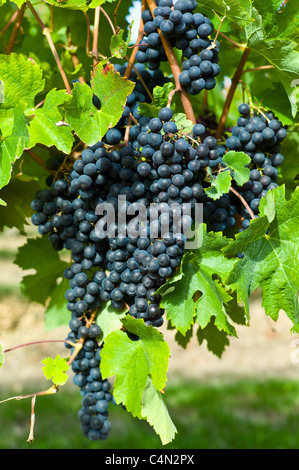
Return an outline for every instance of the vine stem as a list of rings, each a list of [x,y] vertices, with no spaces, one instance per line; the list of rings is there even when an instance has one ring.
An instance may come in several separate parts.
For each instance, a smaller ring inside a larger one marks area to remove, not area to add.
[[[255,216],[252,210],[248,204],[242,196],[232,187],[230,187],[229,190],[235,194],[240,200],[249,213],[252,219],[255,219]]]
[[[35,408],[36,396],[35,394],[32,398],[31,403],[31,411],[30,428],[29,435],[27,441],[28,442],[32,443],[34,440],[34,435],[35,417]]]
[[[101,7],[97,6],[99,7],[96,7],[94,17],[94,27],[93,42],[92,51],[91,53],[93,57],[94,63],[95,66],[98,61],[99,56],[98,49],[98,45],[99,27],[100,17]]]
[[[222,113],[217,130],[216,135],[217,140],[221,138],[225,125],[231,104],[238,84],[249,55],[251,50],[250,48],[245,48],[242,56],[238,66],[232,79],[232,82],[228,93],[225,101]]]
[[[10,54],[12,51],[18,34],[24,17],[26,6],[25,2],[18,11],[17,14],[15,21],[14,27],[12,32],[8,43],[6,49],[6,54]]]
[[[68,362],[68,365],[71,365],[74,360],[82,348],[83,347],[84,339],[82,336],[79,341],[74,345],[74,350]],[[98,311],[94,310],[90,317],[86,322],[86,326],[89,328],[96,316],[97,312]]]
[[[124,139],[123,145],[126,146],[130,145],[129,144],[129,136],[132,123],[132,115],[130,114],[128,118],[128,120],[126,129]]]
[[[4,350],[3,353],[6,353],[15,350],[19,348],[36,344],[49,343],[66,343],[72,345],[70,346],[75,346],[75,344],[67,340],[39,340],[41,341],[37,341],[25,343],[18,345],[8,349]]]
[[[91,54],[90,53],[90,21],[88,16],[86,12],[83,12],[84,16],[86,21],[87,29],[86,47],[86,53],[89,58]]]
[[[246,46],[239,43],[233,40],[226,35],[220,31],[219,30],[219,35],[221,36],[237,48],[244,49],[246,48]]]
[[[30,398],[40,396],[44,396],[54,394],[58,392],[59,390],[57,386],[57,385],[54,384],[54,385],[50,387],[50,389],[30,394],[25,395],[21,395],[8,398],[4,400],[0,401],[0,404],[9,401],[14,400],[18,400]]]
[[[4,34],[5,32],[9,27],[16,19],[18,15],[19,11],[20,10],[17,10],[0,32],[0,36]]]
[[[46,37],[53,55],[56,62],[62,78],[68,94],[72,94],[71,88],[63,68],[59,57],[56,48],[52,39],[51,33],[49,29],[44,24],[36,11],[30,2],[31,1],[27,1],[27,4],[32,13],[38,22],[41,28],[43,33]]]
[[[265,65],[263,66],[262,66],[251,68],[244,70],[243,70],[242,74],[248,73],[248,72],[264,70],[268,69],[272,69],[275,67],[272,65]]]
[[[172,90],[169,93],[167,107],[170,108],[171,106],[172,100],[176,92],[180,91],[180,90],[176,88]]]
[[[116,30],[113,24],[113,23],[110,18],[106,11],[101,6],[97,8],[101,9],[100,10],[104,15],[109,23],[112,30],[114,34],[116,34]]]
[[[179,80],[179,76],[181,72],[179,65],[177,61],[171,45],[167,38],[165,38],[160,30],[158,30],[163,45],[174,77],[176,88],[178,90],[181,92],[181,99],[184,110],[187,118],[194,124],[196,124],[196,120],[192,106],[187,92],[185,88],[181,86]],[[154,0],[146,0],[149,8],[153,16],[153,12],[156,7]]]
[[[122,0],[119,0],[118,4],[117,5],[113,14],[114,18],[115,28],[117,28],[117,22],[118,10],[120,6]]]

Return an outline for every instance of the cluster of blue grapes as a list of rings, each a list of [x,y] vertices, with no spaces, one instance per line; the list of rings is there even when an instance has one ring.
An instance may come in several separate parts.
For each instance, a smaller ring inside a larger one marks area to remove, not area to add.
[[[153,12],[153,16],[150,10],[145,10],[142,14],[145,35],[140,45],[136,57],[136,61],[147,65],[150,70],[155,70],[159,69],[161,61],[167,61],[167,56],[158,31],[160,30],[164,37],[168,39],[172,47],[182,51],[182,57],[185,59],[183,63],[183,70],[179,77],[180,82],[190,95],[195,95],[204,89],[210,90],[214,88],[216,84],[215,77],[221,72],[218,63],[219,45],[218,41],[213,41],[210,37],[214,30],[214,26],[208,17],[206,17],[200,13],[193,13],[197,5],[196,0],[180,0],[175,3],[171,0],[156,0],[156,7]]]
[[[158,32],[158,28],[168,38],[172,46],[182,50],[184,61],[180,81],[190,94],[195,94],[204,88],[212,89],[218,72],[218,45],[208,38],[214,29],[209,19],[195,12],[195,0],[179,0],[173,5],[172,0],[157,0],[153,19],[150,11],[143,12],[146,36],[136,55],[137,62],[130,76],[135,85],[134,91],[128,96],[120,121],[95,145],[82,151],[81,157],[65,166],[65,158],[55,157],[47,162],[48,168],[57,171],[56,177],[47,179],[48,187],[38,192],[32,204],[33,213],[32,220],[41,235],[47,236],[55,250],[67,249],[71,252],[72,263],[63,274],[69,281],[69,288],[66,292],[67,308],[70,314],[68,341],[82,343],[82,348],[72,363],[74,382],[80,389],[83,399],[79,417],[84,435],[93,440],[106,439],[109,433],[108,406],[112,399],[109,382],[102,379],[100,371],[101,330],[93,316],[98,309],[109,302],[114,310],[123,311],[151,326],[162,327],[165,313],[157,289],[176,273],[185,250],[188,233],[195,221],[197,203],[203,203],[203,221],[215,232],[235,228],[237,215],[243,218],[241,231],[249,226],[250,215],[233,193],[226,194],[215,200],[209,198],[204,190],[210,185],[207,173],[216,172],[223,167],[222,159],[227,150],[242,150],[251,156],[250,181],[241,188],[235,186],[257,215],[260,198],[276,186],[277,166],[281,164],[280,145],[287,132],[271,112],[264,115],[254,113],[246,103],[239,106],[240,117],[225,145],[220,145],[202,123],[195,124],[190,133],[184,133],[177,125],[172,110],[168,107],[161,108],[157,117],[142,116],[137,103],[151,101],[147,91],[170,81],[159,68],[160,63],[166,56]],[[107,203],[114,211],[114,221],[108,221],[105,210],[99,208]],[[127,65],[115,65],[115,71],[124,76]],[[101,102],[94,95],[93,104],[100,110]]]
[[[261,113],[260,111],[251,110],[248,104],[244,103],[239,106],[240,117],[238,118],[237,125],[232,128],[232,135],[226,139],[226,146],[229,150],[242,151],[251,156],[250,173],[250,179],[242,188],[236,187],[249,205],[254,214],[258,216],[260,201],[262,197],[265,197],[268,191],[274,189],[278,186],[276,182],[278,173],[278,167],[283,163],[284,158],[281,152],[281,144],[287,136],[287,131],[283,126],[282,122],[278,120],[272,112]],[[240,213],[243,218],[241,230],[249,227],[251,216],[246,208],[241,208]]]
[[[100,371],[101,349],[96,340],[101,331],[99,325],[93,324],[88,328],[80,319],[74,317],[70,323],[71,332],[68,335],[67,340],[74,343],[80,338],[84,338],[84,345],[77,355],[71,366],[74,373],[74,384],[80,388],[80,392],[82,396],[82,407],[78,413],[79,418],[83,435],[93,441],[98,440],[107,440],[111,426],[108,417],[108,413],[109,403],[114,399],[110,392],[111,384],[107,379],[103,379]],[[66,342],[66,347],[70,348],[72,353],[75,349]]]

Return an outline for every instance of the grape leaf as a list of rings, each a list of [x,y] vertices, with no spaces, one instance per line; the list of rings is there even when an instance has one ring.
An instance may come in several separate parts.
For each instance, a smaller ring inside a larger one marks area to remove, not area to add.
[[[51,330],[61,326],[67,326],[69,322],[69,312],[67,309],[67,302],[65,297],[65,293],[68,288],[69,290],[69,280],[62,278],[62,280],[56,284],[54,288],[51,292],[51,297],[46,309],[45,314],[45,326],[46,330]]]
[[[4,86],[4,102],[0,104],[0,118],[1,126],[0,149],[0,189],[9,183],[11,176],[12,166],[16,159],[21,157],[24,148],[28,147],[29,141],[29,133],[27,127],[27,119],[24,113],[26,106],[33,107],[35,96],[43,90],[44,84],[40,67],[31,60],[23,56],[13,53],[9,55],[0,55],[0,79]],[[1,199],[0,204],[5,205],[4,201]]]
[[[131,30],[133,26],[133,22],[129,27],[129,31],[128,36],[126,40],[123,39],[124,30],[122,29],[117,30],[115,34],[112,36],[110,46],[112,56],[120,59],[126,56],[129,44],[130,44],[131,38]]]
[[[280,171],[278,175],[278,184],[285,184],[287,197],[291,196],[294,191],[298,185],[299,179],[299,164],[298,159],[299,137],[299,133],[295,132],[290,132],[287,138],[284,142],[283,151],[285,158],[283,163],[280,168]]]
[[[225,258],[220,250],[229,244],[230,240],[225,238],[219,233],[207,232],[206,224],[203,224],[203,239],[202,246],[197,250],[193,252],[186,252],[183,257],[179,273],[159,288],[157,292],[162,294],[161,306],[166,310],[167,319],[170,320],[172,325],[181,333],[185,335],[195,319],[203,329],[209,322],[212,316],[215,316],[215,323],[220,330],[223,330],[232,335],[237,335],[234,329],[227,319],[226,310],[225,306],[232,298],[221,284],[221,282],[216,279],[216,275],[223,282],[228,276],[233,267],[236,260]]]
[[[30,124],[29,128],[30,136],[30,140],[28,148],[34,147],[37,143],[45,145],[47,147],[56,146],[57,149],[67,154],[71,152],[72,146],[74,139],[71,128],[63,123],[63,115],[59,107],[64,103],[71,100],[71,96],[63,90],[56,90],[54,87],[46,96],[44,104],[41,108],[26,111],[35,115]]]
[[[222,249],[225,256],[232,256],[240,252],[244,252],[244,258],[238,261],[225,282],[226,285],[237,289],[239,299],[244,303],[246,312],[249,312],[249,296],[260,286],[263,294],[262,304],[266,313],[276,322],[280,310],[284,311],[294,324],[293,331],[299,332],[299,308],[297,295],[299,287],[298,269],[299,255],[298,241],[299,207],[299,191],[298,187],[289,201],[285,200],[285,187],[281,186],[267,194],[265,200],[261,200],[260,217],[251,221],[249,228],[236,235],[235,240]],[[275,216],[273,212],[273,201],[275,205]]]
[[[233,172],[233,178],[239,186],[243,186],[249,179],[250,173],[250,169],[245,166],[251,164],[251,159],[248,155],[243,152],[228,151],[223,157],[223,161]]]
[[[122,321],[123,325],[129,332],[138,337],[138,339],[132,341],[126,332],[118,330],[111,333],[106,337],[101,354],[101,371],[103,378],[107,378],[111,376],[115,375],[114,391],[114,397],[117,403],[123,403],[128,411],[141,419],[142,417],[141,413],[143,394],[147,384],[148,377],[150,374],[154,386],[158,391],[162,391],[166,384],[167,379],[166,374],[168,367],[168,362],[170,353],[168,344],[164,340],[163,335],[152,326],[146,326],[143,320],[139,319],[135,319],[128,314]]]
[[[142,404],[141,412],[142,418],[146,419],[149,424],[152,425],[156,433],[160,436],[162,444],[165,445],[171,442],[175,437],[177,430],[170,417],[161,392],[157,391],[153,384],[151,377],[148,377],[146,386],[143,393]]]
[[[85,84],[75,83],[74,86],[72,100],[64,105],[66,113],[66,120],[84,143],[92,145],[98,142],[106,133],[108,129],[115,126],[121,117],[126,101],[127,96],[133,91],[134,83],[126,79],[121,77],[119,73],[115,72],[112,65],[108,65],[104,68],[100,62],[95,68],[91,81],[91,87]],[[92,103],[93,93],[97,96],[101,103],[101,108],[99,111]]]
[[[12,166],[17,158],[20,158],[23,153],[24,148],[28,146],[29,142],[29,133],[26,125],[27,123],[24,113],[25,107],[24,103],[20,102],[16,106],[13,111],[13,124],[10,132],[5,134],[0,137],[0,189],[7,185],[10,180],[13,167]],[[2,201],[2,205],[7,204]]]
[[[34,198],[36,192],[42,188],[37,181],[30,179],[27,181],[22,181],[21,179],[13,177],[8,185],[3,188],[0,192],[0,197],[6,201],[7,205],[6,207],[0,205],[0,231],[3,231],[4,227],[12,228],[16,227],[20,232],[21,234],[25,234],[25,225],[29,227],[28,218],[32,215],[31,202]]]
[[[272,110],[275,114],[276,117],[286,125],[290,125],[296,122],[294,119],[291,112],[290,103],[286,92],[281,82],[267,81],[267,87],[261,90],[254,96],[254,100],[257,104],[261,108],[265,107]]]
[[[296,97],[294,94],[294,88],[292,85],[295,80],[297,80],[299,72],[299,52],[296,50],[297,46],[296,42],[289,40],[284,40],[272,39],[258,42],[258,43],[251,47],[266,58],[269,63],[274,66],[280,80],[284,87],[290,102],[292,116],[295,117],[298,111],[298,106]]]
[[[29,58],[15,53],[12,53],[8,55],[0,55],[0,78],[4,83],[4,103],[0,104],[0,117],[2,114],[2,110],[14,108],[21,101],[27,104],[27,107],[32,108],[34,105],[34,100],[37,94],[44,89],[44,80],[42,77],[43,72],[39,65]]]
[[[183,113],[176,113],[178,114],[174,114],[173,119],[177,126],[178,132],[184,133],[185,134],[189,134],[193,129],[193,122],[187,119],[186,115]]]
[[[73,80],[78,77],[83,76],[85,75],[85,71],[83,66],[84,65],[80,63],[75,66],[77,67],[74,66],[72,58],[72,53],[76,52],[76,48],[75,47],[72,51],[68,50],[67,50],[62,54],[61,61],[62,66],[66,74],[68,79]]]
[[[222,171],[215,177],[212,176],[211,182],[210,186],[204,189],[205,193],[211,198],[215,200],[218,199],[224,194],[228,193],[231,185],[232,177],[229,171]]]
[[[152,104],[158,108],[166,107],[168,103],[169,97],[169,93],[175,88],[173,83],[172,82],[168,82],[161,86],[156,86],[153,91],[153,99]]]
[[[47,380],[52,379],[52,382],[56,385],[64,385],[67,381],[68,377],[67,373],[69,369],[69,365],[66,359],[60,357],[60,355],[56,355],[55,359],[49,357],[44,359],[42,362],[45,365],[42,369],[45,376]]]
[[[168,103],[169,97],[169,93],[175,88],[172,82],[168,82],[161,86],[156,86],[153,91],[153,99],[151,103],[138,103],[139,108],[139,112],[141,115],[153,117],[158,117],[159,112],[162,107],[166,107]],[[174,105],[172,105],[171,109],[174,109]]]
[[[94,69],[91,80],[91,86],[94,92],[101,102],[102,106],[100,112],[100,119],[108,119],[112,120],[108,127],[112,127],[117,124],[122,114],[126,101],[127,96],[133,91],[135,84],[129,80],[123,77],[117,72],[116,72],[111,64],[104,67],[99,63]]]
[[[157,118],[159,113],[159,108],[149,103],[142,102],[144,103],[138,103],[138,113],[142,116],[147,116],[151,118]]]
[[[293,10],[298,11],[298,6],[291,10],[291,14],[284,12],[283,8],[279,14],[277,6],[278,0],[273,0],[269,2],[265,0],[252,2],[251,0],[244,0],[240,1],[232,0],[208,0],[204,2],[198,0],[198,6],[203,8],[203,12],[208,9],[213,10],[222,17],[225,15],[227,19],[235,23],[240,30],[240,41],[245,42],[247,46],[260,55],[266,60],[265,64],[269,64],[273,65],[278,75],[280,81],[284,87],[288,97],[292,116],[296,116],[298,109],[297,103],[294,97],[292,85],[293,80],[297,79],[299,72],[299,53],[297,49],[296,34],[293,32],[298,30],[296,17],[294,22]],[[282,17],[284,26],[291,24],[290,17],[294,23],[290,29],[286,28],[281,28]],[[281,34],[277,37],[277,31]],[[276,27],[271,29],[271,25]]]
[[[86,0],[69,0],[65,2],[62,2],[58,0],[47,0],[47,4],[48,3],[58,8],[63,8],[71,10],[75,10],[86,11],[90,8],[94,8],[103,4],[103,3],[108,0],[94,0],[90,3]]]
[[[115,311],[111,305],[111,302],[106,302],[108,303],[103,304],[102,308],[99,309],[97,315],[97,323],[100,327],[102,331],[102,335],[100,337],[101,341],[104,341],[105,339],[111,332],[121,328],[123,325],[121,320],[126,316],[127,310],[121,311]]]
[[[66,262],[61,260],[57,252],[51,249],[51,245],[48,239],[43,237],[32,239],[27,239],[26,244],[19,248],[14,263],[16,264],[24,270],[35,269],[36,273],[24,276],[21,285],[21,289],[26,296],[31,300],[45,305],[47,300],[51,297],[51,294],[57,285],[57,280],[62,277],[65,269],[69,266]]]
[[[171,321],[171,323],[180,333],[184,335],[193,323],[195,314],[195,305],[192,297],[197,290],[196,274],[197,268],[191,263],[184,265],[185,258],[183,257],[181,265],[182,270],[169,281],[159,288],[157,292],[162,295],[161,307],[166,310],[167,319]]]

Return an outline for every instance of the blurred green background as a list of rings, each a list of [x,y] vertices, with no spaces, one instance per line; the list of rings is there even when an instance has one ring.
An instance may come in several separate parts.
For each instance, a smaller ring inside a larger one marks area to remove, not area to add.
[[[169,449],[295,449],[299,447],[298,421],[299,417],[299,380],[297,355],[298,339],[290,334],[290,323],[282,312],[276,324],[266,317],[260,305],[260,296],[257,292],[251,303],[251,326],[237,328],[239,338],[233,338],[220,360],[208,351],[205,343],[199,347],[194,337],[185,351],[175,343],[172,331],[164,329],[163,333],[170,345],[171,355],[165,398],[171,416],[178,430],[177,439],[163,448]],[[82,436],[77,415],[81,402],[79,391],[72,383],[71,376],[69,382],[55,395],[37,398],[35,409],[36,419],[33,444],[27,442],[30,425],[31,399],[15,400],[0,404],[0,449],[163,449],[158,437],[147,423],[134,418],[120,407],[110,405],[111,432],[108,441],[92,442]],[[18,249],[26,240],[13,230],[7,230],[0,237],[0,338],[6,349],[23,343],[45,339],[65,339],[67,327],[45,332],[43,323],[44,307],[31,303],[22,296],[19,286],[23,272],[12,262]],[[43,377],[41,361],[48,356],[54,357],[57,353],[67,358],[68,353],[62,343],[46,343],[17,349],[6,354],[4,366],[0,369],[0,400],[49,388],[52,383]]]

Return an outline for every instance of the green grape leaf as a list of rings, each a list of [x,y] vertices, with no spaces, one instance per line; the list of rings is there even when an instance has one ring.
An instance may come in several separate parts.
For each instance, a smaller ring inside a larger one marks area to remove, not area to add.
[[[139,113],[142,115],[152,117],[158,117],[160,109],[167,106],[169,98],[169,93],[175,88],[172,82],[168,82],[162,86],[156,86],[153,91],[153,99],[151,103],[139,103]],[[173,104],[171,109],[174,109]]]
[[[265,61],[265,65],[273,65],[278,77],[286,92],[289,100],[289,105],[293,119],[298,111],[298,101],[294,95],[293,81],[297,79],[299,74],[299,52],[297,47],[298,43],[298,26],[298,2],[287,2],[293,4],[280,9],[276,7],[280,0],[255,0],[257,1],[245,0],[240,1],[234,0],[208,0],[204,2],[199,0],[198,3],[199,11],[203,11],[214,10],[222,18],[225,14],[226,19],[233,22],[240,31],[240,41],[244,43],[254,52],[262,56]]]
[[[162,444],[165,445],[169,443],[174,439],[177,432],[176,428],[171,419],[162,394],[160,391],[157,391],[153,384],[151,377],[148,377],[146,385],[143,394],[142,401],[142,405],[141,412],[142,418],[146,419],[148,423],[152,426],[155,431],[160,437]]]
[[[231,335],[236,335],[235,330],[229,322],[227,318],[226,305],[232,298],[221,284],[228,276],[237,260],[226,258],[220,250],[229,244],[230,240],[224,237],[219,233],[208,232],[204,223],[203,225],[203,239],[201,247],[195,251],[186,252],[182,259],[180,270],[175,276],[158,289],[158,293],[162,295],[161,305],[166,311],[167,318],[171,323],[181,334],[185,335],[195,320],[203,329],[209,322],[211,317],[215,316],[215,324],[220,330],[224,330]],[[215,277],[218,276],[219,280]]]
[[[161,307],[166,310],[167,319],[170,320],[172,325],[183,335],[187,332],[194,321],[195,311],[195,305],[193,299],[193,294],[197,291],[196,272],[197,268],[191,263],[184,265],[184,257],[181,264],[182,270],[169,281],[161,287],[159,288],[157,292],[162,295]],[[185,269],[183,272],[183,265]]]
[[[60,357],[60,355],[56,355],[55,359],[49,357],[44,359],[42,362],[44,366],[42,369],[45,376],[47,380],[51,380],[56,385],[64,385],[67,381],[68,377],[67,373],[70,367],[66,359]]]
[[[28,148],[29,140],[29,134],[27,126],[28,120],[24,113],[26,107],[33,107],[36,95],[44,89],[44,81],[42,78],[42,70],[35,62],[21,55],[13,53],[8,55],[0,55],[0,79],[3,87],[2,92],[4,96],[0,104],[0,121],[1,125],[0,150],[0,189],[7,185],[10,180],[12,171],[12,167],[16,159],[20,158],[25,148]],[[1,197],[0,206],[5,204]]]
[[[299,181],[299,163],[298,159],[299,137],[299,132],[290,132],[285,141],[284,140],[283,152],[285,156],[284,162],[280,167],[280,171],[277,180],[278,184],[285,184],[287,197],[291,196],[296,189],[298,185]]]
[[[57,252],[52,250],[50,242],[47,238],[40,237],[33,239],[27,239],[26,244],[19,248],[14,263],[16,264],[24,270],[34,269],[37,273],[25,275],[21,283],[21,291],[31,300],[45,305],[47,300],[51,297],[51,294],[57,285],[57,282],[59,278],[63,277],[64,270],[69,266],[66,262],[61,260]]]
[[[101,335],[99,340],[104,341],[107,336],[112,332],[118,329],[122,328],[123,325],[121,320],[126,316],[127,309],[121,311],[117,311],[111,306],[111,302],[107,302],[98,310],[96,323],[100,326],[102,331],[102,335]]]
[[[250,173],[250,169],[245,167],[251,163],[251,159],[248,155],[243,152],[228,151],[223,157],[223,161],[233,172],[233,178],[239,186],[243,186],[249,179]]]
[[[114,127],[118,122],[123,112],[127,96],[133,91],[134,83],[126,79],[121,77],[119,73],[115,72],[112,65],[108,65],[104,68],[100,62],[95,68],[91,81],[91,87],[85,84],[77,83],[74,86],[72,100],[64,105],[66,116],[66,122],[70,124],[73,129],[82,141],[88,145],[92,145],[98,142],[105,135],[109,128]],[[101,109],[98,111],[92,103],[93,93],[97,96],[101,103]]]
[[[159,113],[159,108],[151,104],[143,102],[144,103],[138,103],[138,110],[139,114],[143,116],[147,116],[151,118],[157,118]]]
[[[211,186],[207,188],[204,189],[205,193],[211,198],[215,200],[220,198],[223,194],[227,194],[229,191],[231,185],[232,177],[229,171],[222,171],[215,177],[212,176],[211,182]]]
[[[68,78],[72,80],[81,76],[85,76],[85,71],[83,65],[84,64],[79,63],[75,68],[73,62],[72,58],[72,54],[76,51],[77,48],[73,48],[75,49],[71,51],[67,50],[62,54],[61,61],[62,66]]]
[[[44,79],[42,78],[43,72],[39,65],[29,58],[22,55],[12,53],[8,55],[0,55],[0,79],[4,84],[4,103],[0,103],[0,118],[4,113],[2,111],[16,107],[21,102],[26,103],[28,108],[33,108],[36,95],[44,90]]]
[[[71,10],[75,10],[86,11],[90,8],[96,8],[96,7],[101,5],[106,1],[111,1],[109,0],[94,0],[90,3],[86,0],[69,0],[64,2],[57,0],[47,0],[47,4],[48,3],[58,8]]]
[[[117,58],[120,59],[126,56],[129,44],[130,44],[131,38],[131,31],[133,26],[133,22],[129,27],[129,31],[128,36],[126,40],[123,39],[124,31],[125,30],[121,29],[117,30],[115,34],[112,36],[110,46],[112,56]]]
[[[34,198],[36,192],[41,189],[39,183],[31,178],[27,181],[23,181],[18,178],[12,178],[9,184],[0,191],[0,197],[7,202],[7,206],[0,206],[0,231],[3,231],[4,227],[13,228],[17,228],[21,234],[25,235],[25,226],[29,227],[28,218],[32,215],[31,202]]]
[[[72,146],[74,139],[71,128],[63,122],[63,115],[58,107],[71,100],[71,96],[63,90],[56,90],[54,87],[46,96],[44,104],[41,108],[26,111],[29,115],[33,113],[34,117],[30,123],[29,129],[30,135],[30,140],[28,148],[32,148],[38,143],[46,146],[47,147],[56,146],[57,149],[67,154],[71,152]]]
[[[159,108],[167,107],[168,102],[169,98],[169,94],[175,87],[173,83],[172,82],[168,82],[161,86],[156,86],[153,91],[153,99],[152,104],[158,108],[161,109]]]
[[[28,147],[29,141],[29,135],[27,127],[27,121],[24,112],[25,108],[24,104],[21,102],[16,105],[13,111],[13,122],[11,131],[5,134],[0,137],[0,189],[7,185],[10,180],[14,162],[21,157],[25,148]]]
[[[254,102],[261,108],[268,108],[274,113],[276,117],[286,125],[290,125],[296,122],[294,119],[291,112],[290,102],[285,89],[281,82],[274,82],[272,79],[270,84],[267,80],[267,88],[258,91],[254,96]]]
[[[154,386],[158,391],[162,391],[166,385],[168,364],[170,352],[168,344],[164,340],[163,335],[153,327],[145,325],[144,321],[140,319],[135,319],[129,315],[121,320],[125,328],[132,334],[139,338],[132,341],[126,332],[120,330],[114,331],[106,337],[101,354],[101,372],[104,379],[115,375],[114,390],[114,397],[117,403],[123,403],[128,411],[134,416],[142,418],[141,414],[143,394],[147,384],[148,377],[150,374]]]
[[[45,326],[46,330],[51,330],[63,326],[67,326],[69,322],[69,312],[67,309],[67,302],[65,297],[65,293],[69,288],[69,279],[62,278],[60,282],[57,281],[56,285],[51,292],[51,296],[50,300],[47,305],[45,313]]]
[[[172,119],[176,124],[177,126],[178,132],[186,134],[189,134],[193,129],[193,122],[187,119],[185,114],[183,113],[177,113],[176,115],[175,113]]]
[[[275,193],[272,192],[272,191],[268,191],[266,199],[265,197],[261,198],[259,209],[259,213],[264,216],[267,216],[267,218],[270,223],[274,220],[276,213]]]
[[[244,303],[246,312],[249,313],[249,297],[257,288],[261,286],[263,296],[262,303],[266,313],[276,322],[280,310],[284,311],[294,324],[293,331],[299,332],[299,313],[298,296],[299,282],[298,273],[299,251],[298,247],[299,221],[299,189],[296,190],[290,200],[285,200],[285,187],[281,186],[268,193],[265,199],[261,201],[259,218],[252,220],[248,229],[236,235],[235,240],[222,249],[225,256],[233,256],[240,252],[244,253],[244,258],[238,261],[226,280],[224,284],[237,290],[239,300]],[[275,206],[275,217],[273,213],[273,202]]]
[[[90,4],[89,3],[89,8],[97,8],[95,7],[100,6],[105,3],[112,3],[116,1],[114,0],[92,0]]]
[[[275,69],[280,80],[284,87],[290,102],[292,116],[295,117],[298,111],[298,101],[296,95],[294,92],[294,87],[293,83],[298,79],[299,71],[299,53],[296,49],[298,44],[294,41],[286,40],[271,39],[258,42],[253,47],[254,50],[265,57],[265,58]]]

